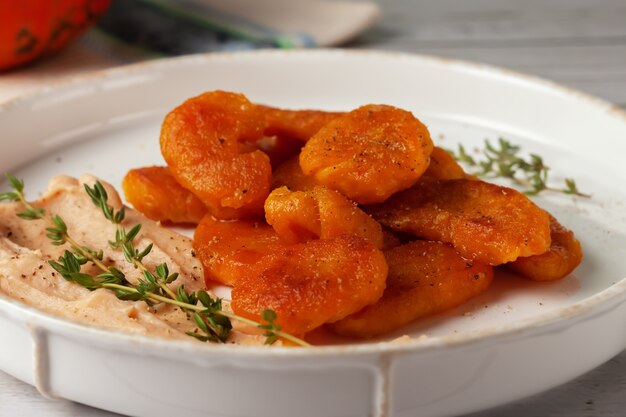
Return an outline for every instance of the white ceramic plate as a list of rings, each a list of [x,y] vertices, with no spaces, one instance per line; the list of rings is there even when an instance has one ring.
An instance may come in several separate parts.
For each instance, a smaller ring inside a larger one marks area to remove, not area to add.
[[[97,330],[57,319],[0,297],[0,341],[0,365],[1,369],[37,387],[44,395],[66,398],[119,413],[150,417],[175,415],[327,417],[388,416],[447,416],[480,410],[540,392],[582,374],[617,354],[626,346],[626,191],[622,185],[626,179],[626,115],[609,104],[539,80],[483,66],[401,54],[317,50],[289,52],[276,51],[198,56],[156,62],[109,71],[6,104],[0,110],[2,137],[0,171],[9,170],[24,178],[34,198],[52,175],[93,173],[117,185],[128,168],[161,163],[157,141],[160,122],[167,111],[187,98],[206,90],[221,89],[245,92],[253,101],[294,108],[350,109],[365,103],[380,102],[410,109],[430,127],[434,139],[443,146],[454,147],[460,140],[471,149],[487,138],[505,137],[546,158],[554,181],[575,176],[580,189],[594,194],[590,201],[552,193],[536,200],[576,232],[585,249],[585,260],[575,274],[556,284],[535,284],[512,277],[501,277],[487,294],[449,313],[402,329],[416,338],[402,345],[379,342],[307,349],[236,347],[156,340]]]

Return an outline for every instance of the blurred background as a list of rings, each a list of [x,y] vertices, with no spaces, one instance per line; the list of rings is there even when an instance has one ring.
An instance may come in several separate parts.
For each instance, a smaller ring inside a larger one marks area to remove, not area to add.
[[[560,82],[624,106],[626,102],[626,0],[363,0],[1,0],[0,5],[0,53],[8,57],[0,60],[0,66],[21,65],[28,59],[35,59],[33,63],[0,73],[0,100],[5,100],[28,90],[76,76],[89,71],[169,56],[212,51],[263,48],[341,47],[409,52],[487,63],[529,73]],[[78,40],[71,41],[72,37],[86,31],[99,17],[99,22]],[[14,52],[30,45],[31,50],[16,57]],[[53,23],[42,23],[48,17]]]

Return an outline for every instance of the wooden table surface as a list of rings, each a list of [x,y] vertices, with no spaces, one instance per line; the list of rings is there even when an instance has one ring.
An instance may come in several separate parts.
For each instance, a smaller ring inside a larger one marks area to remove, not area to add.
[[[411,52],[488,63],[544,77],[603,98],[626,107],[626,0],[385,0],[380,3],[383,9],[382,19],[374,28],[350,43],[349,47]],[[518,402],[475,414],[470,417],[626,417],[626,350],[602,366],[567,384],[544,393]],[[45,417],[72,416],[105,417],[113,414],[69,402],[45,400],[34,388],[0,372],[0,417],[38,416]],[[93,60],[79,43],[59,57],[29,71],[34,75],[50,68],[58,78],[65,74],[68,63],[79,63],[85,68],[101,68],[103,64]]]

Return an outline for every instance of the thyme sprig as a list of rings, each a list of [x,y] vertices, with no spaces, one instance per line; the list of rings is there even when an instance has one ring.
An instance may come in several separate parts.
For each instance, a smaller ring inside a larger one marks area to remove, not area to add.
[[[258,322],[222,309],[222,301],[219,297],[212,298],[206,290],[187,292],[181,284],[175,292],[168,286],[178,278],[178,273],[170,273],[167,263],[159,264],[151,271],[142,261],[152,251],[152,243],[141,249],[135,247],[134,241],[141,229],[140,223],[127,230],[122,224],[125,218],[125,211],[123,207],[117,211],[109,205],[107,192],[99,181],[92,187],[85,185],[85,189],[92,201],[102,212],[105,218],[116,226],[115,240],[108,242],[112,249],[121,249],[127,262],[135,266],[141,273],[141,277],[134,277],[135,283],[131,283],[123,272],[114,266],[107,266],[104,262],[104,250],[95,250],[79,243],[69,234],[67,226],[63,219],[57,215],[49,216],[43,208],[32,205],[25,198],[23,181],[10,174],[5,174],[13,190],[0,195],[0,201],[18,201],[24,206],[24,210],[17,213],[19,217],[28,220],[43,220],[47,222],[46,234],[54,246],[69,245],[69,249],[55,261],[49,261],[50,266],[66,280],[82,286],[92,291],[101,288],[113,291],[118,298],[124,300],[143,301],[152,306],[161,303],[175,305],[183,310],[196,326],[196,330],[187,334],[201,341],[210,342],[226,342],[232,328],[231,320],[239,321],[263,330],[266,344],[274,344],[280,337],[301,346],[310,346],[307,342],[285,332],[275,323],[276,313],[271,310],[264,310],[261,315],[263,322]],[[101,273],[95,276],[81,272],[82,266],[90,262],[99,268]]]
[[[524,193],[528,195],[536,195],[543,191],[550,191],[588,198],[591,196],[579,191],[574,180],[568,177],[564,180],[565,186],[561,188],[548,185],[548,177],[549,167],[544,163],[543,158],[531,152],[526,160],[520,156],[521,147],[499,137],[497,145],[492,144],[489,140],[485,140],[485,147],[482,151],[482,159],[476,159],[467,152],[463,145],[459,144],[456,152],[452,150],[447,150],[456,160],[475,169],[470,174],[485,178],[506,178],[525,188]]]

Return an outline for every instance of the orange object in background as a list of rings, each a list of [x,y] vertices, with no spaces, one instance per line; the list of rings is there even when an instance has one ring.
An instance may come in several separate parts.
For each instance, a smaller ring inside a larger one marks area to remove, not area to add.
[[[92,26],[104,13],[109,6],[110,0],[1,0],[0,5],[0,70],[5,70],[20,66],[40,58],[57,52]]]

